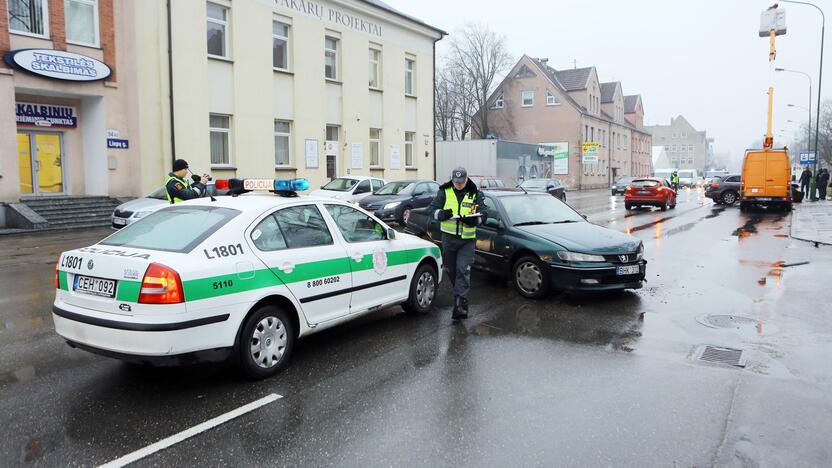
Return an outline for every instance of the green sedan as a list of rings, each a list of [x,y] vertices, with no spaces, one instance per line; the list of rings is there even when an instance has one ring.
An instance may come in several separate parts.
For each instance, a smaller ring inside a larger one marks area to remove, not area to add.
[[[511,279],[520,295],[531,298],[543,298],[552,290],[584,292],[642,288],[647,264],[643,257],[643,243],[635,237],[590,223],[567,204],[547,194],[526,192],[516,189],[484,190],[485,222],[477,230],[475,268]],[[438,224],[428,212],[414,212],[407,230],[427,237],[441,245],[441,234]]]

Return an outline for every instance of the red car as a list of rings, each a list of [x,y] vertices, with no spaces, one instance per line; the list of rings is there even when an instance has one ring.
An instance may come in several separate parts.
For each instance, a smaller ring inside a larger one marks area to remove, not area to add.
[[[626,187],[625,194],[625,207],[628,211],[635,207],[646,206],[654,206],[659,207],[661,211],[665,211],[669,208],[675,208],[677,195],[667,180],[662,178],[636,178]]]

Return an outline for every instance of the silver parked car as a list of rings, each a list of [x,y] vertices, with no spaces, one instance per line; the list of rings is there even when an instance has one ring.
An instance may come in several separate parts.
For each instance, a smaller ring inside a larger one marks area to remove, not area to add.
[[[119,229],[128,225],[158,210],[170,205],[163,186],[144,197],[141,197],[124,203],[116,207],[112,215],[112,228]],[[212,180],[207,186],[209,196],[218,196],[226,194],[228,190],[217,190]]]

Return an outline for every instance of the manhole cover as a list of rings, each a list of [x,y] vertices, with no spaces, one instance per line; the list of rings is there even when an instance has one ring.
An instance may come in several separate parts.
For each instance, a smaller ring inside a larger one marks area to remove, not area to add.
[[[756,325],[758,321],[747,317],[734,315],[706,315],[696,319],[705,326],[716,328],[742,328],[749,325]]]
[[[743,368],[746,366],[746,360],[743,355],[743,351],[739,349],[711,346],[712,345],[706,345],[701,348],[697,354],[697,360]]]

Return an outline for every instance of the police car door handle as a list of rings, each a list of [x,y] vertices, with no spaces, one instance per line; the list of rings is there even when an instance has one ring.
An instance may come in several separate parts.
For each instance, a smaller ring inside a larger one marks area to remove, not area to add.
[[[356,262],[361,262],[363,259],[364,255],[360,253],[355,253],[350,257]]]
[[[294,270],[295,266],[293,263],[289,262],[285,262],[280,266],[280,270],[287,274],[289,274]]]

